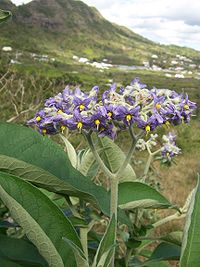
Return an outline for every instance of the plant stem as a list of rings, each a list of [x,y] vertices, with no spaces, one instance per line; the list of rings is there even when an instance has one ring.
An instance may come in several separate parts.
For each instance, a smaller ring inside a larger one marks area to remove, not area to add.
[[[93,139],[92,141],[91,133],[87,133],[85,132],[83,133],[95,158],[98,163],[100,167],[107,177],[109,177],[110,181],[110,189],[111,193],[110,206],[110,218],[114,217],[112,216],[114,215],[116,222],[116,224],[114,232],[115,237],[114,239],[116,242],[117,234],[117,221],[118,213],[117,215],[118,205],[118,189],[119,179],[122,173],[129,163],[136,146],[137,140],[140,138],[141,134],[138,134],[136,137],[131,127],[129,129],[132,141],[132,143],[128,153],[124,161],[121,166],[116,173],[112,173],[106,166],[97,152],[94,146]],[[114,249],[113,256],[113,257],[111,261],[110,267],[114,267],[115,265],[114,261],[115,259],[115,251]]]
[[[146,164],[143,175],[144,176],[144,180],[145,180],[149,171],[151,163],[155,155],[159,153],[161,150],[161,149],[156,150],[155,152],[151,152],[150,148],[149,147],[147,142],[146,147],[149,154]]]
[[[141,132],[136,136],[133,131],[132,127],[130,125],[129,129],[130,135],[132,139],[132,143],[128,153],[124,161],[121,166],[115,174],[115,177],[119,179],[122,173],[126,168],[127,166],[130,162],[132,156],[135,150],[138,139],[140,138],[143,133],[143,131]]]
[[[106,166],[97,152],[94,146],[93,141],[91,137],[91,134],[85,133],[84,135],[86,139],[93,154],[100,167],[105,174],[109,177],[112,178],[110,177],[114,177],[114,175]]]
[[[114,179],[116,178],[112,179],[111,178],[110,184],[111,182],[110,192],[111,190],[110,208],[110,218],[112,218],[113,214],[114,214],[116,221],[117,219],[117,215],[118,199],[118,179]]]
[[[85,228],[80,228],[80,238],[82,245],[85,257],[86,257],[86,258],[88,262],[88,242],[87,238],[88,230],[85,226]]]
[[[144,175],[143,173],[144,177],[145,178],[146,178],[149,171],[150,166],[153,158],[152,154],[149,154],[146,164],[144,171]]]
[[[114,233],[114,239],[116,243],[117,233],[117,218],[118,200],[118,179],[112,178],[111,177],[110,183],[111,187],[110,188],[111,193],[110,204],[110,217],[111,219],[113,215],[114,216],[116,221]],[[110,265],[110,267],[114,267],[115,265],[114,260],[115,262],[115,249],[114,247],[113,256]]]
[[[186,216],[186,213],[181,213],[183,214],[177,213],[174,214],[169,216],[168,216],[164,218],[153,224],[153,227],[156,228],[164,224],[173,220],[175,220],[183,218]]]

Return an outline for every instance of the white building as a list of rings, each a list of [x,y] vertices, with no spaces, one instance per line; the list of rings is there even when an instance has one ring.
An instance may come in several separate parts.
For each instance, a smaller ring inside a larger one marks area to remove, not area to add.
[[[175,74],[175,78],[185,78],[183,74]]]
[[[2,48],[2,51],[7,52],[11,52],[13,50],[12,47],[8,46],[6,46]]]

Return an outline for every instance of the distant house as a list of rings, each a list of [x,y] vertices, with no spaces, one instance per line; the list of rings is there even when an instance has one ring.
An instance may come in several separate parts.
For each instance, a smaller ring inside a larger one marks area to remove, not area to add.
[[[72,58],[75,60],[78,60],[79,58],[79,57],[75,55],[74,54]]]
[[[21,64],[19,61],[11,59],[10,64]]]
[[[11,52],[13,50],[12,47],[8,46],[4,46],[2,49],[2,51],[7,52]]]
[[[175,74],[175,78],[185,78],[183,74]]]
[[[89,61],[87,58],[82,57],[80,58],[79,59],[80,64],[81,63],[85,63]]]
[[[172,59],[171,64],[174,65],[178,64],[178,62],[174,60],[173,61]]]

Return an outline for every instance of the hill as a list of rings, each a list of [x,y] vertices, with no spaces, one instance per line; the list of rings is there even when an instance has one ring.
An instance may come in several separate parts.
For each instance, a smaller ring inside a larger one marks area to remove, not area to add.
[[[87,57],[91,60],[101,60],[107,57],[113,64],[141,65],[144,60],[149,60],[153,54],[159,55],[159,58],[166,59],[173,58],[176,53],[192,58],[196,62],[200,61],[200,53],[192,49],[172,46],[162,46],[151,41],[139,35],[124,27],[112,23],[103,18],[101,14],[94,7],[90,7],[81,1],[69,0],[35,0],[25,5],[16,7],[10,0],[2,0],[0,4],[0,8],[11,10],[13,14],[12,21],[0,26],[1,35],[0,38],[0,46],[9,45],[19,50],[40,53],[50,54],[57,57],[61,60],[65,58],[71,58],[73,54]]]

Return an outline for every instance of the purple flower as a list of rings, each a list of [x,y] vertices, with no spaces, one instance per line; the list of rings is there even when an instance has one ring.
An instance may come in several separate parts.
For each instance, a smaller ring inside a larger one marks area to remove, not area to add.
[[[42,121],[45,119],[46,113],[45,114],[44,110],[41,110],[37,112],[36,113],[34,118],[29,120],[27,123],[29,125],[39,125],[41,122]]]
[[[126,126],[130,126],[132,124],[136,121],[137,121],[138,117],[138,113],[140,109],[140,107],[138,106],[134,108],[128,109],[127,107],[123,106],[118,106],[115,111],[117,115],[116,114],[116,119],[119,121],[123,121]]]
[[[174,134],[170,132],[168,135],[163,135],[163,138],[162,138],[164,142],[163,145],[162,149],[162,153],[163,159],[164,157],[167,161],[171,161],[171,159],[181,153],[181,149],[176,146],[176,141],[175,143],[176,138],[176,134],[175,136]]]
[[[146,84],[144,84],[140,82],[140,78],[137,77],[133,80],[132,81],[130,84],[130,85],[139,87],[141,89],[146,88]]]
[[[104,93],[103,91],[102,98],[103,103],[107,102],[105,100],[109,101],[113,98],[116,93],[116,90],[117,86],[118,85],[115,84],[111,85],[110,89],[105,91]]]
[[[115,139],[117,135],[117,131],[113,124],[109,123],[104,127],[105,126],[100,127],[98,135],[100,137],[102,137],[106,136],[112,139],[113,140]]]
[[[106,108],[103,106],[100,107],[98,107],[96,111],[94,111],[93,115],[92,113],[90,125],[95,131],[99,131],[99,129],[103,127],[104,129],[106,126],[107,111]]]
[[[126,129],[136,121],[136,127],[143,129],[147,132],[153,131],[159,126],[166,124],[171,124],[176,125],[182,122],[189,122],[190,118],[196,107],[195,103],[190,101],[187,95],[177,93],[167,89],[158,89],[154,88],[150,90],[136,77],[130,85],[123,88],[118,92],[116,83],[112,85],[109,90],[104,91],[98,99],[99,87],[95,85],[89,93],[84,93],[78,86],[73,90],[68,86],[59,94],[46,100],[44,108],[35,114],[34,118],[28,121],[28,125],[35,125],[41,133],[54,134],[63,130],[67,127],[72,130],[92,130],[101,136],[108,136],[115,139],[117,131]]]
[[[74,106],[75,104],[75,109],[78,109],[81,113],[81,111],[86,110],[88,109],[88,105],[89,105],[92,99],[90,98],[81,99],[81,98],[74,96],[73,101]]]
[[[78,112],[78,110],[75,110],[72,118],[64,120],[63,121],[63,125],[67,126],[68,128],[72,130],[77,130],[77,128],[80,132],[83,129],[87,129],[89,127],[91,120],[90,118],[86,116],[82,116],[81,113]]]
[[[147,133],[151,131],[155,130],[155,128],[159,125],[163,123],[163,120],[159,116],[157,113],[155,116],[155,114],[151,116],[146,120],[146,121],[140,118],[138,118],[138,122],[137,127],[145,130]]]

